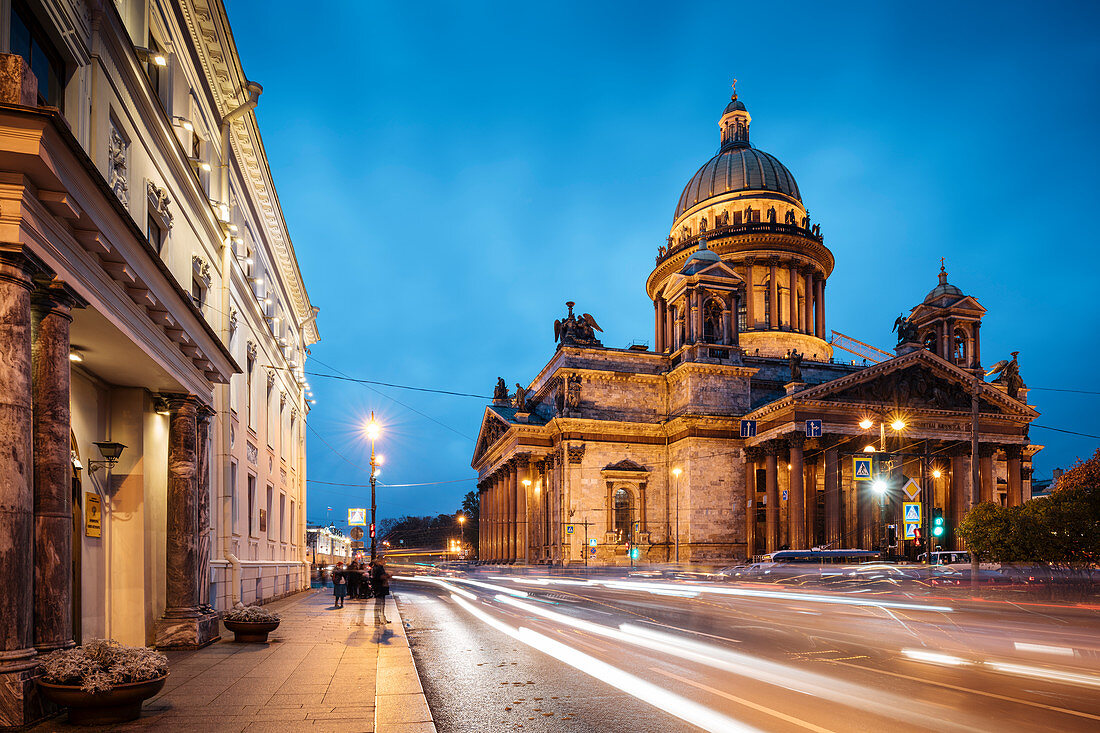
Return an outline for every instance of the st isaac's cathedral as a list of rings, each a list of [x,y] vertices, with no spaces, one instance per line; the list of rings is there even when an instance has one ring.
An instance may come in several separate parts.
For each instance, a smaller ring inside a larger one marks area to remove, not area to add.
[[[601,344],[596,319],[572,311],[555,323],[556,351],[538,375],[511,394],[502,379],[484,415],[472,462],[479,475],[481,561],[491,562],[624,564],[636,560],[720,563],[782,549],[861,548],[912,556],[927,548],[933,518],[942,519],[942,533],[932,538],[933,547],[962,548],[954,529],[973,503],[991,501],[1014,506],[1030,498],[1031,457],[1041,448],[1029,442],[1028,426],[1039,414],[1028,402],[1016,358],[994,365],[999,377],[987,382],[979,348],[983,306],[950,282],[942,264],[935,288],[904,318],[897,319],[898,344],[893,355],[825,329],[826,290],[835,263],[817,224],[811,222],[793,175],[777,158],[750,145],[750,114],[735,93],[719,119],[720,149],[688,182],[677,203],[670,233],[644,286],[654,305],[654,347],[609,348]]]

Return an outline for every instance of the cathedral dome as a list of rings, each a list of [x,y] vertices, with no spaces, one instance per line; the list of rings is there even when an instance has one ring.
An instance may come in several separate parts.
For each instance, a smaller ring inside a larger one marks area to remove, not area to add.
[[[954,296],[963,297],[964,295],[961,289],[947,282],[947,274],[945,269],[945,265],[941,264],[941,269],[939,275],[939,284],[924,298],[924,303],[931,303],[939,299],[944,296]]]
[[[782,193],[801,202],[800,192],[793,175],[775,156],[745,145],[734,143],[725,145],[722,150],[701,167],[684,188],[676,208],[674,220],[678,219],[687,210],[708,199],[732,192],[748,190],[761,190]]]

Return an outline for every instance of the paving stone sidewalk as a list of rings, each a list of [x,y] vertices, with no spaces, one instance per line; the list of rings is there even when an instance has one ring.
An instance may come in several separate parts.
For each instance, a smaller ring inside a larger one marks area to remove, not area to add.
[[[170,674],[163,692],[145,702],[141,719],[120,726],[93,728],[69,726],[63,716],[36,726],[33,731],[90,731],[117,730],[200,731],[207,733],[277,732],[296,731],[355,733],[436,733],[393,596],[387,598],[387,627],[374,626],[373,600],[347,600],[344,609],[334,609],[331,589],[314,589],[267,605],[283,617],[268,644],[235,644],[230,633],[223,633],[222,640],[201,650],[169,653]]]

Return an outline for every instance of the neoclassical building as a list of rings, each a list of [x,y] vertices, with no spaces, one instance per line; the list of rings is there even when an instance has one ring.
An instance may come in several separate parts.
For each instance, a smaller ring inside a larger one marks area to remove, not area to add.
[[[97,636],[164,648],[197,647],[218,636],[218,609],[308,588],[308,564],[304,556],[305,422],[310,405],[303,369],[307,346],[318,339],[315,317],[281,212],[255,116],[261,87],[246,78],[220,0],[33,1],[0,0],[0,436],[0,620],[0,727],[25,725],[45,714],[32,682],[37,655]]]
[[[896,327],[900,335],[894,355],[868,347],[855,362],[834,352],[835,334],[826,330],[825,290],[835,262],[817,224],[811,222],[795,179],[777,158],[750,145],[750,114],[735,94],[719,119],[720,149],[688,182],[676,206],[672,226],[644,286],[654,305],[654,347],[609,348],[600,343],[595,318],[570,312],[554,325],[558,348],[540,373],[513,396],[499,383],[493,403],[486,408],[472,463],[480,478],[480,557],[484,562],[625,564],[634,548],[640,560],[722,563],[784,548],[886,548],[897,532],[896,553],[914,556],[925,547],[912,538],[914,526],[928,538],[932,516],[943,516],[945,529],[934,545],[957,548],[956,524],[975,502],[1019,503],[1030,498],[1031,458],[1040,448],[1029,441],[1028,426],[1037,416],[1019,377],[1017,361],[998,365],[1000,377],[988,382],[980,359],[981,304],[950,283],[942,266],[938,284]],[[907,526],[905,501],[921,504],[921,519]]]

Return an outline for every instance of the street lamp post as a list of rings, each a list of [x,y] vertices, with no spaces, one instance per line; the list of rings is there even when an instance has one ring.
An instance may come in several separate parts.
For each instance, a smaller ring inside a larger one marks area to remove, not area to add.
[[[460,546],[459,548],[461,555],[465,555],[464,527],[466,520],[466,516],[463,514],[459,514],[457,520],[460,526]]]
[[[377,468],[381,463],[381,456],[375,456],[375,443],[381,432],[381,426],[376,422],[373,411],[365,428],[367,436],[370,441],[370,476],[371,502],[370,539],[371,560],[373,562],[377,560],[376,543],[376,482]]]
[[[878,478],[872,484],[872,490],[878,494],[880,500],[879,511],[879,518],[882,525],[882,531],[881,535],[886,541],[886,525],[890,523],[887,514],[887,495],[888,486],[884,479]],[[887,419],[881,415],[878,422],[879,430],[879,450],[886,455],[886,437]],[[895,416],[889,423],[890,429],[894,431],[895,436],[899,435],[906,429],[906,423],[899,416]],[[871,430],[875,423],[870,417],[864,417],[859,423],[859,427],[865,431]],[[873,445],[869,445],[863,450],[874,451]],[[901,527],[904,531],[904,520]],[[899,547],[902,540],[898,539]]]

